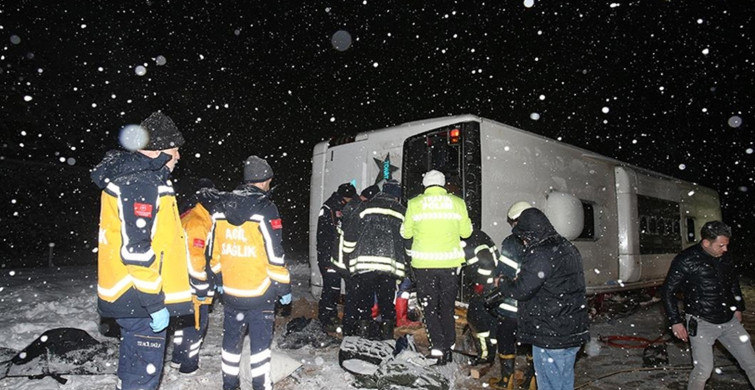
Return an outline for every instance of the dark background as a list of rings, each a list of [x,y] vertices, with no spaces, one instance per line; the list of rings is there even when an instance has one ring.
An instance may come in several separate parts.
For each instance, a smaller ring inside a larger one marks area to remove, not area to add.
[[[34,266],[47,261],[50,243],[54,243],[55,262],[95,263],[99,194],[88,173],[108,149],[118,148],[118,131],[160,109],[172,117],[187,138],[175,176],[177,190],[187,194],[199,177],[212,177],[221,189],[232,189],[241,178],[240,162],[253,153],[267,158],[276,172],[275,200],[283,214],[287,248],[295,258],[306,258],[311,151],[317,141],[426,118],[469,113],[486,117],[634,164],[716,189],[721,197],[724,220],[735,228],[734,248],[741,254],[752,254],[755,229],[752,201],[755,138],[752,133],[754,63],[752,30],[755,5],[752,1],[618,1],[612,2],[536,1],[531,8],[520,2],[458,2],[366,1],[331,2],[315,0],[299,5],[268,1],[250,2],[197,1],[65,2],[49,5],[31,1],[3,2],[0,6],[0,107],[0,186],[0,267]],[[331,40],[340,29],[349,33],[353,43],[337,51]],[[141,64],[147,73],[136,74]]]

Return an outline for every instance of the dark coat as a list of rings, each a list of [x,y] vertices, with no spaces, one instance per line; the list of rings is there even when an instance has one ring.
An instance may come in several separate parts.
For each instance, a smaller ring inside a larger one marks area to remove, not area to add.
[[[353,245],[353,251],[349,252],[346,265],[352,275],[366,272],[375,271],[391,274],[398,279],[403,279],[406,275],[408,261],[403,239],[400,234],[400,229],[406,209],[398,199],[383,192],[379,192],[372,199],[362,202],[348,215],[344,213],[344,241]]]
[[[337,229],[342,217],[342,211],[345,203],[342,195],[334,192],[324,203],[320,210],[318,220],[316,239],[317,256],[318,264],[321,268],[331,268],[331,258],[339,235]]]
[[[533,208],[523,211],[513,233],[525,242],[525,250],[520,271],[515,280],[502,281],[499,285],[501,292],[510,297],[518,300],[518,339],[522,342],[549,349],[560,349],[579,346],[589,340],[589,321],[587,312],[586,289],[581,255],[575,246],[557,233],[547,218],[540,210]]]
[[[679,311],[675,294],[679,290],[683,291],[685,312],[700,317],[706,321],[716,324],[720,324],[730,321],[734,312],[733,307],[737,311],[745,311],[745,305],[742,295],[736,270],[728,256],[716,258],[706,253],[700,243],[686,249],[676,256],[672,262],[661,292],[668,320],[671,324],[684,323]]]

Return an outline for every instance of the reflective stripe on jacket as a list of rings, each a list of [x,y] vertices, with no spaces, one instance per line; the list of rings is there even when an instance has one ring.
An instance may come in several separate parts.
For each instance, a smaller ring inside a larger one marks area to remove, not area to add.
[[[432,186],[425,189],[424,193],[409,200],[404,221],[401,227],[401,235],[406,239],[414,238],[411,250],[412,266],[416,268],[455,268],[464,263],[464,253],[460,244],[461,238],[469,237],[472,232],[472,226],[464,201],[460,198],[448,193],[444,188],[437,186]]]
[[[165,165],[170,156],[162,154],[154,160],[137,152],[114,151],[107,154],[105,159],[92,171],[92,177],[96,184],[102,188],[99,237],[98,242],[98,308],[103,317],[121,318],[130,317],[146,317],[164,307],[168,308],[173,316],[191,314],[191,293],[188,274],[189,262],[184,231],[181,226],[174,191],[168,179],[169,171]]]

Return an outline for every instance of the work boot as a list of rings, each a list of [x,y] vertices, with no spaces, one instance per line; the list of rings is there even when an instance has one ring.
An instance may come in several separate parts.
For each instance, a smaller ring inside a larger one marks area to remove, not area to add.
[[[526,357],[526,366],[524,372],[523,381],[521,385],[522,388],[528,390],[537,390],[537,386],[534,367],[533,356],[528,354]]]
[[[515,363],[515,354],[511,354],[507,355],[499,354],[501,369],[501,376],[498,378],[491,378],[489,381],[491,388],[498,390],[513,390],[515,387],[514,369]]]
[[[430,353],[431,354],[425,355],[425,358],[431,361],[435,361],[430,365],[436,366],[440,366],[444,365],[449,362],[445,359],[447,358],[446,354],[442,351],[436,349],[432,349]]]
[[[494,346],[491,342],[489,337],[482,336],[481,337],[479,333],[475,339],[475,345],[477,352],[477,356],[469,361],[471,365],[489,364],[494,362],[495,360]]]
[[[445,351],[444,350],[443,358],[446,364],[447,363],[452,363],[453,361],[452,349],[451,351],[450,349]]]
[[[383,321],[381,324],[381,339],[384,340],[393,340],[394,338],[394,331],[395,325],[394,327],[395,321],[393,320],[386,320],[388,321]]]

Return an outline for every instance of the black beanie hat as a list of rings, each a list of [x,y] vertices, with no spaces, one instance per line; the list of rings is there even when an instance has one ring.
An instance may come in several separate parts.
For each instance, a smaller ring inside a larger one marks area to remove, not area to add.
[[[367,187],[359,194],[368,200],[373,198],[379,191],[380,193],[380,188],[376,184]]]
[[[395,180],[392,179],[387,181],[383,184],[383,192],[396,198],[401,198],[401,188],[399,182]]]
[[[339,186],[337,192],[338,194],[342,196],[342,197],[353,198],[357,195],[356,190],[356,188],[350,183],[344,183],[340,185]]]
[[[139,125],[148,132],[149,137],[149,141],[143,150],[163,150],[170,149],[182,146],[185,141],[181,133],[171,118],[161,112],[158,111],[153,113]]]
[[[252,183],[263,182],[273,177],[273,171],[267,161],[255,155],[252,155],[245,160],[244,164],[243,173],[244,181]]]

